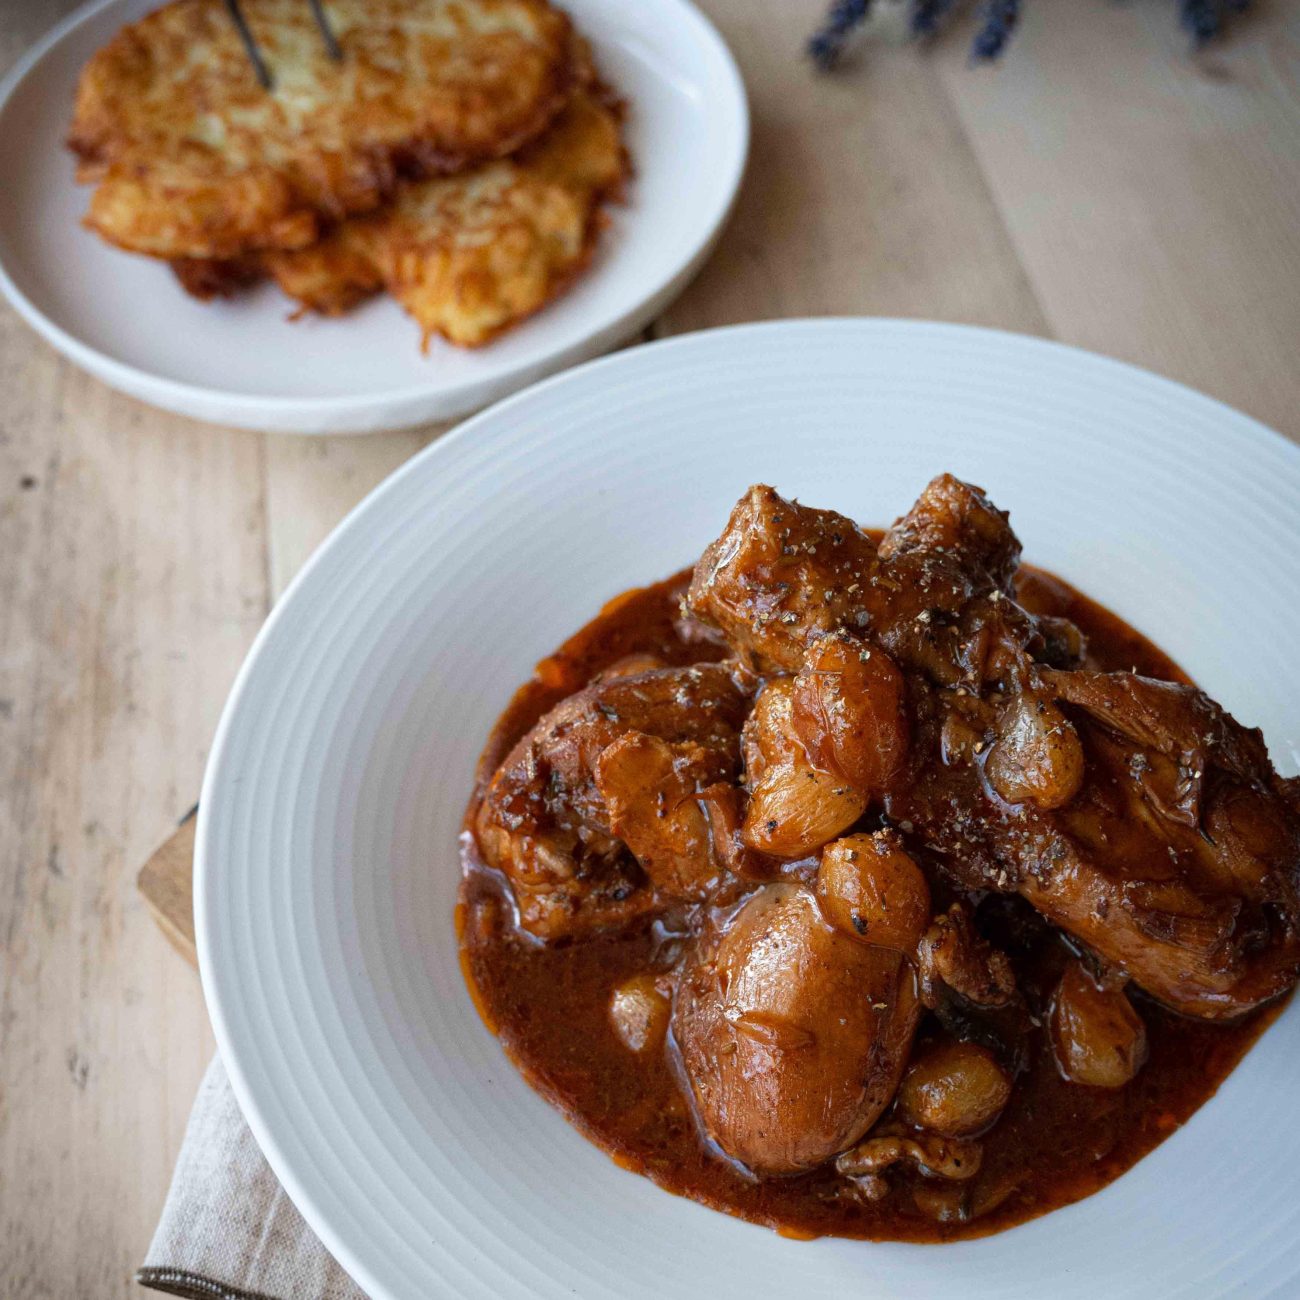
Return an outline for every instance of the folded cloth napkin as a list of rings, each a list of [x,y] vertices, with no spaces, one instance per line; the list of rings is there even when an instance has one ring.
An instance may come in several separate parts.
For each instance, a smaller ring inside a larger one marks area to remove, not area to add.
[[[362,1292],[322,1246],[296,1210],[266,1162],[244,1120],[219,1057],[214,1057],[197,1094],[163,1212],[145,1261],[135,1277],[143,1287],[197,1300],[366,1300]]]

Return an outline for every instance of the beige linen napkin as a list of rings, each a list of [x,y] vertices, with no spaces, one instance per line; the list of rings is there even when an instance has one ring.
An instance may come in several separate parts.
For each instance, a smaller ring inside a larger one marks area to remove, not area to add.
[[[214,1056],[198,1091],[162,1215],[137,1281],[146,1288],[196,1300],[366,1300],[362,1292],[321,1245],[296,1210],[263,1157],[242,1116],[220,1059]]]

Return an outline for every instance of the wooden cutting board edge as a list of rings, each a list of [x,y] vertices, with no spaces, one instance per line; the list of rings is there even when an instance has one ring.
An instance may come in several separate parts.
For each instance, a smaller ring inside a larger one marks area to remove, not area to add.
[[[197,966],[197,958],[193,906],[193,867],[198,808],[196,804],[182,819],[170,837],[156,849],[138,873],[137,886],[155,920],[170,943],[191,965]]]

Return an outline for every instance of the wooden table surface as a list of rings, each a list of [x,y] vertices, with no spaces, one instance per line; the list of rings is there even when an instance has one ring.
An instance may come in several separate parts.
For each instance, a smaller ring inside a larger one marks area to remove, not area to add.
[[[370,487],[440,430],[354,440],[296,440],[207,428],[140,406],[81,374],[0,308],[0,935],[0,1295],[60,1299],[125,1295],[155,1223],[195,1088],[213,1047],[197,979],[154,926],[133,885],[139,865],[194,801],[219,710],[240,661],[274,598],[324,534]],[[1199,388],[1300,439],[1300,6],[1261,0],[1227,45],[1190,59],[1170,1],[1029,0],[1022,28],[1002,67],[970,68],[964,26],[927,51],[873,44],[832,79],[811,76],[799,47],[821,4],[783,0],[705,0],[738,57],[751,94],[755,131],[750,169],[733,221],[705,271],[655,328],[660,335],[750,319],[818,313],[938,317],[1052,336],[1146,366]],[[70,4],[10,0],[0,10],[0,71]]]

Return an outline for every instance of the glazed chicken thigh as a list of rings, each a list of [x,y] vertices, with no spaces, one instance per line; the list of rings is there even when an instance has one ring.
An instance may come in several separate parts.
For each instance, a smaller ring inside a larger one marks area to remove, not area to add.
[[[739,766],[739,734],[748,704],[725,667],[708,664],[695,667],[652,669],[597,682],[558,704],[516,744],[489,783],[475,820],[475,832],[486,861],[510,880],[521,926],[541,939],[555,939],[627,922],[666,899],[699,899],[715,881],[721,869],[708,816],[696,795],[735,776]]]
[[[756,485],[736,504],[724,533],[706,549],[696,567],[686,603],[698,618],[722,631],[733,648],[762,671],[795,672],[802,666],[805,645],[818,636],[851,624],[861,605],[861,594],[875,561],[876,548],[870,538],[850,520],[836,513],[804,507],[784,500],[770,486]]]
[[[902,667],[942,686],[977,688],[1012,671],[1025,650],[1048,651],[1045,630],[1010,598],[1007,575],[1013,571],[1021,548],[1005,519],[979,491],[944,474],[931,483],[911,511],[884,535],[879,550],[854,522],[831,511],[817,510],[783,499],[767,486],[753,486],[735,507],[725,532],[704,551],[688,593],[688,607],[698,619],[722,631],[736,650],[763,671],[798,672],[810,645],[831,634],[867,638]]]
[[[1232,1015],[1280,993],[1294,981],[1300,949],[1297,945],[1300,822],[1270,762],[1259,732],[1245,729],[1203,693],[1189,686],[1152,680],[1127,673],[1043,673],[1045,685],[1075,721],[1086,758],[1086,779],[1076,798],[1050,813],[1028,812],[1032,829],[1026,839],[1006,838],[1026,872],[1020,892],[1042,912],[1129,972],[1149,993],[1188,1013],[1214,1018]]]

